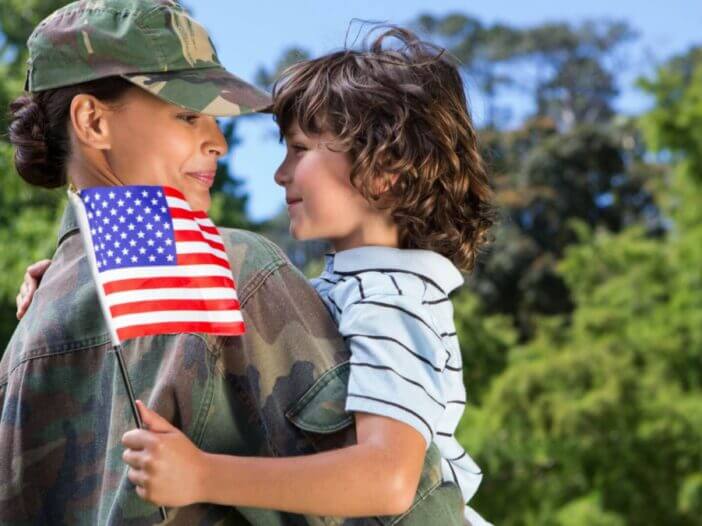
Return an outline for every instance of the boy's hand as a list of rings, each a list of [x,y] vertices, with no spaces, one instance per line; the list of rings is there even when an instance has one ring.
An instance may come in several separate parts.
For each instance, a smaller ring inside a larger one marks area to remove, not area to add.
[[[27,267],[21,287],[16,299],[16,303],[17,309],[16,316],[19,321],[23,317],[31,303],[34,294],[44,274],[52,262],[50,259],[43,259]]]
[[[128,478],[136,487],[137,494],[143,499],[157,505],[177,507],[201,501],[202,477],[202,452],[179,430],[155,412],[148,409],[140,400],[136,402],[146,429],[136,429],[123,434],[122,443],[127,449],[123,452],[123,460],[129,465]]]

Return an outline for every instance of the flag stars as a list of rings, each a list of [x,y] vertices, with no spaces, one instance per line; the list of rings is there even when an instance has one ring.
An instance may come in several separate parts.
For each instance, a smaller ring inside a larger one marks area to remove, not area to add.
[[[144,238],[145,234],[141,231],[140,230],[137,234],[138,238],[140,239]]]
[[[115,196],[114,192],[111,191],[108,195],[111,200],[115,198]]]
[[[117,201],[119,207],[123,207],[124,206],[124,202],[121,198],[119,201],[118,199],[118,203]]]
[[[136,199],[134,202],[136,206],[141,206],[142,201],[140,199]]]
[[[150,214],[151,213],[151,209],[150,207],[146,207],[145,206],[144,211],[146,214]]]
[[[128,208],[127,209],[127,213],[131,215],[132,213],[133,215],[134,209],[130,207]]]
[[[150,262],[154,262],[156,258],[154,255],[150,255],[148,258]]]
[[[167,260],[170,262],[172,262],[174,258],[172,254],[170,254],[167,256]]]
[[[136,256],[132,256],[131,258],[131,262],[134,263],[136,263],[138,261],[138,257]]]
[[[143,222],[143,216],[139,215],[138,215],[136,219],[137,219],[137,222]]]
[[[155,235],[157,238],[161,238],[163,235],[164,234],[160,231],[157,231],[155,234]]]
[[[135,225],[131,223],[128,226],[128,230],[133,231],[135,229]]]

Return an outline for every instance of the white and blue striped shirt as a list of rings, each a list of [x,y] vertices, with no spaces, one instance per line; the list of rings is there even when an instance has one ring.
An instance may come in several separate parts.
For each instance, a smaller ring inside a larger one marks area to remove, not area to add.
[[[453,436],[465,408],[466,396],[462,376],[462,360],[453,320],[453,307],[447,295],[464,283],[461,274],[448,259],[432,251],[396,249],[387,247],[362,247],[327,255],[325,269],[319,277],[311,281],[335,320],[350,350],[350,372],[346,410],[382,415],[408,424],[422,434],[428,446],[433,440],[441,451],[443,479],[458,484],[466,502],[474,495],[482,478],[481,470]],[[466,517],[473,526],[487,524],[472,508],[466,507]]]

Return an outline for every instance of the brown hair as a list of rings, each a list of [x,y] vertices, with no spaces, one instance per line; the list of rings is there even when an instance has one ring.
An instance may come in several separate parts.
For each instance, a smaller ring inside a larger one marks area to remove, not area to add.
[[[388,208],[398,228],[401,247],[432,250],[444,255],[462,270],[472,270],[477,251],[487,240],[487,233],[496,219],[485,165],[480,154],[459,71],[444,49],[422,41],[408,30],[390,26],[365,50],[344,50],[295,64],[285,70],[273,87],[273,112],[283,136],[295,122],[306,135],[329,132],[336,136],[352,159],[351,181],[367,199],[381,208]],[[383,41],[390,37],[400,40],[400,49],[383,49]]]
[[[119,77],[107,77],[83,83],[21,96],[10,103],[9,139],[15,149],[14,158],[16,169],[20,176],[32,185],[48,188],[60,187],[66,183],[66,164],[70,155],[69,116],[70,106],[74,97],[79,94],[91,95],[103,101],[115,101],[134,85]]]

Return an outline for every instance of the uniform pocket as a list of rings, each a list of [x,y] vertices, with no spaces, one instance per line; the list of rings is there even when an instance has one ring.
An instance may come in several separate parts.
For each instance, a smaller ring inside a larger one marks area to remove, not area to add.
[[[316,451],[335,449],[356,443],[353,414],[345,411],[345,406],[350,366],[349,362],[344,362],[324,373],[285,413],[286,417],[294,426],[301,430],[312,443]],[[356,526],[374,524],[412,526],[423,526],[430,525],[450,526],[463,524],[463,503],[460,491],[454,483],[443,483],[440,464],[441,458],[437,447],[433,442],[427,450],[423,468],[414,502],[407,512],[401,515],[341,520],[340,524],[347,526]]]
[[[352,425],[354,421],[353,415],[345,410],[345,406],[350,366],[348,362],[344,362],[325,372],[285,413],[286,418],[308,438],[316,451],[323,451],[351,445],[356,443],[355,429]]]

